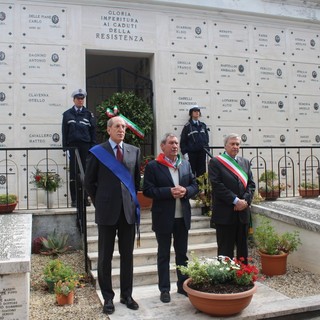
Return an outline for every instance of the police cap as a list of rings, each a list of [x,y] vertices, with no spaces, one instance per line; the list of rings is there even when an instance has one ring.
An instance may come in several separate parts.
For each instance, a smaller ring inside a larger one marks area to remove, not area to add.
[[[71,94],[72,98],[80,97],[78,98],[85,98],[87,96],[87,92],[83,89],[78,89],[74,91],[73,90],[72,96]]]

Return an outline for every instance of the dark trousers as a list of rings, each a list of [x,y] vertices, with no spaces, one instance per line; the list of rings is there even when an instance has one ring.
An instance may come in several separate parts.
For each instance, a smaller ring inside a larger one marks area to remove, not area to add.
[[[183,218],[179,218],[175,219],[173,231],[172,233],[156,233],[156,236],[158,244],[157,265],[158,269],[158,285],[160,292],[170,291],[170,256],[171,240],[173,236],[173,245],[175,253],[175,265],[187,265],[188,257],[187,258],[188,236],[188,231],[185,226]],[[188,277],[184,275],[183,276],[179,270],[177,270],[177,278],[178,276],[177,287],[182,288],[183,283]]]
[[[75,149],[69,149],[69,156],[70,154],[69,162],[69,166],[70,188],[71,201],[76,201],[76,187],[77,183],[76,180],[78,177],[79,170],[77,170],[75,151]],[[84,170],[85,172],[86,164],[86,160],[88,153],[89,149],[91,148],[91,144],[89,143],[82,142],[78,143],[74,143],[69,145],[71,147],[76,147],[78,148],[81,161]],[[87,195],[85,195],[85,198],[87,198]]]
[[[193,174],[197,177],[201,176],[202,175],[206,172],[206,152],[203,150],[201,150],[197,152],[188,152],[189,160]]]
[[[98,225],[98,279],[103,298],[106,300],[113,299],[115,294],[112,288],[112,261],[116,234],[118,238],[118,245],[120,256],[120,296],[125,298],[132,295],[133,279],[133,254],[135,235],[135,225],[127,223],[123,210],[122,211],[118,223],[112,226],[104,225]]]
[[[234,258],[234,249],[236,245],[236,255],[237,259],[242,258],[246,261],[248,256],[248,224],[244,224],[237,220],[237,223],[229,225],[216,224],[216,235],[218,247],[218,255],[229,256],[227,257]]]

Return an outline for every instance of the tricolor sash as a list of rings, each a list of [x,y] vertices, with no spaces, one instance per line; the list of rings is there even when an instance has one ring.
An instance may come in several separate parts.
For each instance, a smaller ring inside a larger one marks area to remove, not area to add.
[[[245,189],[247,187],[248,177],[246,173],[240,165],[231,157],[228,154],[224,153],[224,154],[217,156],[216,155],[217,160],[238,177],[244,186]]]
[[[126,187],[130,193],[134,201],[136,208],[136,220],[138,235],[138,246],[140,246],[140,237],[139,233],[140,217],[140,206],[137,198],[134,181],[132,176],[127,168],[106,150],[100,145],[96,145],[89,150],[89,151],[95,155],[98,160],[115,174]]]

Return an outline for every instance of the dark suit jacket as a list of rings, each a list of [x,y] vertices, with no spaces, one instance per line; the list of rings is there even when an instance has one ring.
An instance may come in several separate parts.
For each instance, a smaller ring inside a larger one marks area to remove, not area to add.
[[[144,195],[153,199],[152,210],[152,230],[159,233],[171,233],[173,230],[175,210],[175,205],[176,201],[171,194],[171,189],[174,185],[169,169],[165,166],[154,160],[147,164],[144,175],[144,180],[143,193]],[[186,228],[189,230],[191,223],[191,209],[189,199],[198,193],[198,187],[195,178],[192,173],[190,165],[188,161],[183,160],[179,168],[179,184],[187,189],[187,194],[185,198],[180,199]]]
[[[135,224],[135,205],[128,190],[112,172],[96,158],[90,151],[87,159],[85,177],[85,188],[91,199],[95,207],[95,223],[103,225],[115,225],[118,221],[123,204],[124,211],[128,224]],[[124,151],[123,158],[123,163],[130,172],[134,179],[136,190],[138,190],[140,182],[140,149],[131,145],[124,143],[123,147]],[[109,141],[108,141],[100,145],[114,156],[114,152],[111,147]]]
[[[249,223],[250,213],[250,209],[248,208],[242,211],[234,211],[234,207],[233,202],[236,196],[240,199],[245,199],[249,205],[251,204],[255,189],[255,184],[251,170],[249,161],[246,159],[241,157],[237,157],[238,163],[241,166],[248,176],[248,181],[246,189],[244,187],[239,178],[222,164],[214,157],[210,160],[208,168],[209,178],[213,188],[213,210],[212,221],[221,224],[234,224],[237,220],[237,214],[242,223]]]

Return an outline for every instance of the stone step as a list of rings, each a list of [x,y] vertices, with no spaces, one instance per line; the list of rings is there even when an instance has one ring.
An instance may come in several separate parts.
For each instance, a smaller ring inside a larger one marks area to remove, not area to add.
[[[210,228],[202,228],[200,229],[193,229],[189,230],[189,244],[211,243],[211,242],[215,241],[215,230]],[[154,232],[146,232],[141,234],[141,248],[148,248],[157,247],[157,243]],[[98,236],[88,236],[87,239],[88,248],[88,252],[98,252]],[[114,244],[117,246],[117,243]]]
[[[134,266],[153,265],[157,265],[157,248],[155,247],[153,248],[138,248],[134,249]],[[198,256],[209,256],[213,257],[217,255],[217,245],[215,241],[210,243],[200,244],[192,244],[188,246],[189,256],[193,252]],[[98,252],[92,252],[87,254],[90,261],[90,270],[96,270],[97,268]],[[118,251],[115,251],[113,257],[112,264],[113,268],[120,268],[120,255]],[[173,262],[175,258],[173,246],[171,249],[171,256],[170,258]]]
[[[191,229],[195,229],[208,228],[210,227],[210,219],[205,216],[201,216],[195,215],[191,217]],[[152,231],[152,222],[150,217],[145,217],[141,219],[140,231],[141,233],[150,232]],[[98,234],[98,229],[96,224],[94,221],[91,221],[87,222],[87,236],[91,237],[92,236],[97,236]]]

